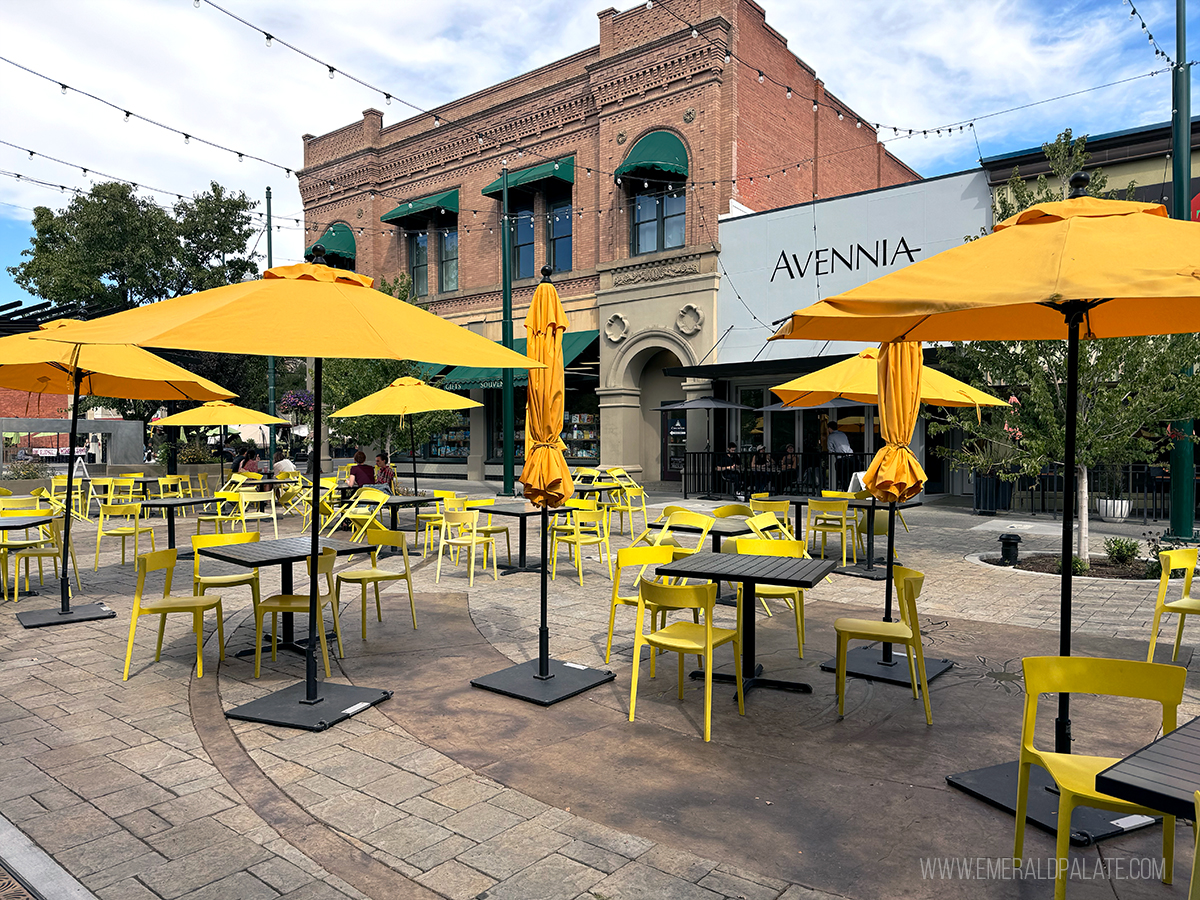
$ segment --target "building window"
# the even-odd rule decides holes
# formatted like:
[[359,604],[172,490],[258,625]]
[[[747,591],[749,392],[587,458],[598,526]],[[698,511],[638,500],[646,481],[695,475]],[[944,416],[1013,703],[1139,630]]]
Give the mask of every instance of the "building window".
[[442,234],[440,243],[439,288],[440,292],[458,291],[458,231],[449,231]]
[[548,205],[548,232],[547,236],[548,252],[548,261],[553,273],[566,272],[572,269],[572,228],[573,211],[570,201]]
[[428,295],[428,233],[419,233],[408,235],[409,272],[413,297],[423,297]]
[[632,242],[632,252],[636,255],[683,247],[685,242],[685,218],[686,196],[683,190],[666,194],[646,193],[635,195]]
[[534,240],[533,209],[532,205],[517,207],[513,212],[512,275],[514,279],[530,278],[534,277]]

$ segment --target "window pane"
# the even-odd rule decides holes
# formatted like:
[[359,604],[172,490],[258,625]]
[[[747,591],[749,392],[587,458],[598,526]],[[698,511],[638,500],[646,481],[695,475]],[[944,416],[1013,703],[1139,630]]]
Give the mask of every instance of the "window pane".
[[445,292],[458,290],[458,232],[450,232],[442,235],[441,248],[442,259],[439,274],[439,291]]
[[664,222],[664,249],[677,248],[684,246],[684,215],[668,217]]
[[415,296],[426,296],[428,293],[427,266],[419,266],[414,268],[412,275],[412,282],[414,286]]
[[427,265],[428,259],[428,235],[423,233],[409,235],[408,245],[409,251],[409,273],[412,283],[413,295],[419,297],[428,295]]
[[663,198],[665,216],[680,215],[684,213],[686,206],[686,199],[683,193],[678,193],[673,195],[668,195]]
[[534,247],[530,244],[517,248],[517,257],[514,276],[516,278],[531,278],[534,274]]
[[548,232],[549,236],[548,247],[549,263],[554,273],[569,271],[572,267],[572,232],[573,222],[572,209],[569,204],[559,204],[551,207],[549,213]]
[[572,237],[568,234],[566,237],[558,238],[551,243],[552,266],[554,273],[570,271],[572,267]]
[[657,251],[657,222],[651,219],[651,221],[637,226],[636,235],[637,237],[635,251],[637,253],[647,253]]
[[639,223],[653,220],[657,217],[658,203],[657,198],[641,196],[636,199],[635,208],[635,221]]
[[514,243],[518,245],[533,243],[534,235],[533,220],[532,209],[519,209],[516,213],[516,217],[514,233]]
[[410,236],[410,248],[412,248],[412,261],[414,265],[425,265],[427,262],[427,253],[428,235],[424,233]]

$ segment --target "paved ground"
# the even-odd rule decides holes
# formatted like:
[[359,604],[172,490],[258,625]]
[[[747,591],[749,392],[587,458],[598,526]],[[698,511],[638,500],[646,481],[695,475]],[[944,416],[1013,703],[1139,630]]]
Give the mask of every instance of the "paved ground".
[[[0,608],[0,812],[16,828],[0,835],[0,857],[48,897],[157,898],[195,897],[384,898],[786,898],[909,896],[1043,896],[1048,885],[995,882],[974,891],[922,881],[915,857],[1007,854],[1012,821],[944,787],[943,774],[1004,759],[1015,750],[1020,701],[1019,656],[1056,648],[1058,580],[984,565],[966,557],[997,550],[998,527],[1023,533],[1022,552],[1056,548],[1058,523],[1045,517],[982,519],[954,507],[928,506],[907,514],[914,531],[899,538],[904,562],[928,573],[920,610],[931,653],[951,656],[960,666],[934,685],[934,729],[904,691],[860,681],[851,686],[847,719],[838,723],[829,676],[815,669],[833,651],[831,619],[845,612],[879,615],[881,585],[840,576],[809,594],[806,658],[798,661],[788,610],[760,620],[760,657],[769,667],[792,668],[817,688],[811,703],[800,707],[793,695],[752,694],[744,719],[725,702],[714,702],[713,744],[699,741],[700,696],[690,683],[684,701],[675,701],[671,661],[657,681],[642,678],[636,723],[627,723],[632,611],[619,611],[611,667],[619,678],[611,685],[545,711],[468,688],[468,678],[536,655],[537,575],[480,576],[470,590],[463,569],[447,569],[438,585],[430,561],[415,569],[419,629],[413,633],[403,593],[388,589],[383,625],[370,620],[364,642],[355,601],[342,612],[346,653],[333,679],[396,689],[395,698],[326,732],[310,734],[227,720],[223,710],[302,678],[301,660],[283,655],[255,681],[251,662],[231,656],[253,640],[247,589],[229,590],[225,608],[228,657],[217,672],[215,635],[209,619],[205,678],[191,676],[195,647],[187,621],[168,622],[161,662],[153,661],[154,627],[144,620],[136,638],[130,681],[121,681],[133,572],[106,543],[99,573],[84,572],[84,594],[119,611],[113,621],[25,632],[14,612],[50,599],[32,598]],[[1155,586],[1077,579],[1074,626],[1081,651],[1137,658],[1144,653]],[[583,589],[564,566],[552,591],[552,652],[561,659],[603,667],[610,587],[598,559],[587,560]],[[1167,896],[1160,884],[1105,879],[1071,885],[1071,896]],[[1083,860],[1152,855],[1157,836],[1145,832],[1080,853]],[[1145,712],[1119,711],[1129,750],[1155,736]],[[1181,897],[1192,852],[1180,839],[1175,894]],[[1111,532],[1139,536],[1143,527],[1093,525],[1093,549]],[[91,563],[95,530],[80,527],[80,562]],[[1030,835],[1030,854],[1052,854],[1049,837]],[[278,590],[278,572],[262,570],[264,596]],[[1184,717],[1200,713],[1196,690],[1190,687]],[[175,590],[187,592],[186,568],[181,563]]]

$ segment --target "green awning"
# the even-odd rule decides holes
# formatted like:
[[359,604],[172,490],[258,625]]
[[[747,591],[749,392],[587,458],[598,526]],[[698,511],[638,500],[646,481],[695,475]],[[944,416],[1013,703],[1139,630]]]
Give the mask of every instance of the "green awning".
[[[574,155],[508,174],[509,189],[522,188],[529,189],[541,182],[555,179],[568,184],[574,184]],[[482,195],[495,199],[500,199],[503,191],[503,176],[492,182],[481,191]]]
[[442,193],[402,203],[394,209],[381,217],[381,222],[396,224],[402,224],[412,216],[423,220],[427,219],[439,209],[449,213],[457,214],[459,210],[459,192],[457,188]]
[[[502,388],[502,370],[498,368],[484,368],[461,366],[450,370],[443,378],[440,388],[447,390],[461,390],[479,388]],[[588,347],[598,339],[598,329],[578,332],[567,331],[563,337],[564,366],[569,365]],[[523,386],[527,384],[528,369],[514,369],[514,386]],[[514,339],[514,352],[526,354],[526,338]]]
[[415,362],[413,364],[415,371],[414,376],[424,382],[429,383],[431,379],[447,368],[444,364],[437,363]]
[[352,229],[344,223],[337,223],[330,226],[318,241],[306,248],[304,254],[306,261],[313,257],[312,247],[319,243],[323,245],[327,256],[338,256],[345,259],[352,260],[356,259],[356,245]]
[[686,179],[689,171],[687,152],[681,140],[669,131],[655,131],[646,135],[635,144],[622,164],[616,169],[615,176],[638,174],[658,178],[675,176],[682,180]]

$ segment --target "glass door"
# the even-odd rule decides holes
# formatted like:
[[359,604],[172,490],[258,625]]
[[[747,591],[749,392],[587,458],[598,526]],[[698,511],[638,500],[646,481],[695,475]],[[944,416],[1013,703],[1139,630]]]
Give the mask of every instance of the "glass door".
[[665,411],[663,414],[661,463],[661,479],[665,481],[680,481],[684,470],[687,432],[687,424],[686,411]]

